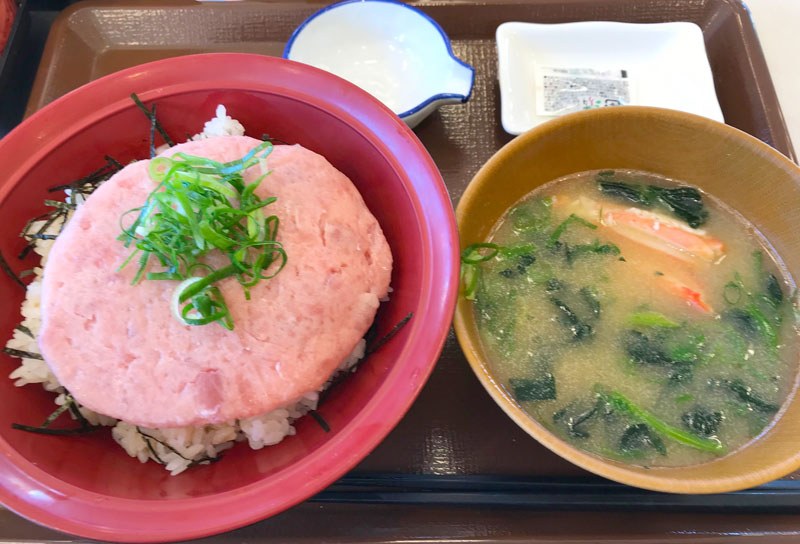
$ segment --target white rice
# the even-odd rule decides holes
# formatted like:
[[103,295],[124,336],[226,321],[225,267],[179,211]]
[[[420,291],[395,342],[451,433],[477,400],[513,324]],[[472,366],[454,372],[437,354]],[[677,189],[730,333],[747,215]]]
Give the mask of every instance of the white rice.
[[[316,391],[305,394],[295,402],[262,415],[215,424],[164,429],[138,427],[80,407],[80,411],[90,424],[110,427],[114,440],[131,456],[143,463],[153,460],[160,463],[173,475],[179,474],[194,464],[207,464],[218,458],[220,453],[232,447],[237,442],[246,440],[253,450],[276,444],[295,433],[294,422],[317,407],[320,392]],[[5,347],[32,353],[40,352],[36,340],[41,327],[41,287],[42,271],[53,242],[52,240],[38,240],[34,249],[41,257],[41,267],[34,269],[36,277],[28,286],[26,296],[21,307],[22,325],[32,333],[32,337],[17,328]],[[20,387],[31,384],[40,384],[48,391],[57,393],[54,403],[61,407],[67,400],[65,391],[45,362],[39,359],[21,358],[21,364],[8,376]],[[228,116],[224,106],[218,105],[215,118],[207,122],[202,133],[192,136],[193,141],[221,135],[244,135],[244,129],[240,123]],[[354,371],[356,363],[365,355],[366,342],[362,339],[320,390],[327,388],[335,377],[342,372]],[[52,224],[45,233],[57,235],[61,228],[61,224]],[[32,224],[32,231],[37,231],[44,222]],[[74,198],[69,194],[68,201]]]
[[244,128],[240,122],[227,115],[225,106],[220,104],[217,107],[214,117],[204,124],[204,128],[202,132],[193,136],[191,140],[203,140],[211,137],[232,135],[237,136],[241,136],[245,134]]

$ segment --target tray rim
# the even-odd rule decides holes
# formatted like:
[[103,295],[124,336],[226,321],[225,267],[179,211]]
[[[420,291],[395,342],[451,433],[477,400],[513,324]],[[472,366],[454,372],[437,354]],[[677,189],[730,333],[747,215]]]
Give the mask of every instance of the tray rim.
[[[767,78],[753,78],[758,90],[759,101],[766,108],[768,102],[775,103],[777,125],[773,127],[768,116],[766,120],[771,136],[785,135],[788,153],[778,149],[792,160],[797,161],[774,86],[749,9],[743,0],[707,0],[731,7],[740,22],[740,32],[753,35],[753,42],[743,41],[748,60],[763,63]],[[413,486],[405,485],[409,492],[405,498],[377,491],[369,501],[358,497],[354,493],[364,493],[363,487],[379,485],[397,489],[397,484],[387,484],[387,476],[396,481],[396,474],[351,472],[324,491],[311,498],[311,502],[340,502],[406,504],[423,504],[412,496]],[[44,105],[39,103],[32,109],[35,96],[41,98],[41,87],[46,81],[49,70],[47,60],[58,53],[59,42],[67,31],[67,24],[58,24],[82,9],[103,8],[122,9],[129,6],[115,6],[112,0],[85,0],[69,5],[61,11],[53,23],[36,74],[25,113],[26,117]],[[473,505],[485,504],[479,495],[482,491],[473,489],[472,496],[457,486],[467,483],[473,486],[477,483],[482,485],[494,479],[493,485],[501,485],[506,477],[486,474],[462,475],[429,475],[440,479],[442,488],[434,491],[437,497],[449,496],[448,501],[440,504]],[[564,487],[590,489],[601,487],[605,489],[618,488],[633,490],[636,497],[659,495],[670,497],[687,497],[679,495],[667,495],[644,491],[594,477],[583,478],[558,477]],[[767,494],[800,493],[800,481],[782,479],[749,490],[714,496],[763,496]],[[157,0],[131,0],[137,5],[165,8],[201,6],[194,0],[177,0],[165,5]],[[438,9],[467,6],[470,2],[424,0],[409,2],[418,8],[434,7]],[[551,478],[536,477],[524,482],[529,491],[555,485]],[[266,9],[271,5],[288,5],[292,3],[279,0],[258,0],[257,2],[233,3],[229,5],[234,9],[242,9],[255,3],[264,4]],[[483,5],[539,3],[539,0],[481,0]],[[314,9],[328,2],[297,4],[298,8]],[[605,502],[584,505],[589,509],[608,508]],[[586,0],[561,0],[561,4],[585,4]],[[800,504],[790,506],[792,512],[800,512]],[[512,476],[518,482],[526,477]],[[713,508],[732,508],[723,504]],[[31,0],[22,0],[21,7]],[[545,0],[540,3],[553,3],[553,0]],[[644,3],[649,0],[630,0]],[[526,505],[535,509],[534,503]],[[19,23],[19,11],[15,26]]]
[[641,489],[593,476],[581,477],[535,477],[476,474],[470,475],[446,475],[391,473],[367,473],[351,472],[307,501],[315,503],[383,504],[401,504],[425,506],[476,506],[513,507],[537,510],[580,511],[655,511],[667,509],[671,512],[701,512],[774,514],[779,513],[800,513],[800,504],[796,500],[800,490],[800,480],[775,480],[759,486],[734,492],[702,495],[658,492]]

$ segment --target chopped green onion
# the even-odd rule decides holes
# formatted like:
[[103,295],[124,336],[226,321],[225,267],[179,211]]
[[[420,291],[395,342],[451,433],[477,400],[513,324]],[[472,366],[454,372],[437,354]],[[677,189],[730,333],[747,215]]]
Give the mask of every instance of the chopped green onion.
[[467,300],[474,301],[475,297],[479,274],[480,272],[476,266],[472,264],[462,264],[461,270],[461,274],[464,287],[463,288],[463,294]]
[[726,302],[731,305],[735,305],[741,300],[743,288],[739,283],[733,281],[729,281],[724,287],[723,292],[723,297]]
[[591,229],[597,229],[598,226],[580,217],[573,213],[558,226],[549,238],[546,247],[550,248],[556,245],[560,237],[570,224],[576,223]]
[[[475,264],[487,261],[494,257],[500,249],[498,245],[490,243],[475,243],[464,249],[461,255],[461,262],[467,264]],[[491,251],[483,256],[480,252],[480,249],[490,249]]]
[[763,313],[756,305],[751,303],[746,307],[746,311],[754,320],[768,347],[773,354],[777,351],[778,345],[778,337],[775,329]]
[[[138,268],[132,283],[136,285],[141,279],[181,281],[174,293],[172,307],[174,316],[183,323],[190,325],[203,325],[216,322],[229,329],[233,329],[232,317],[220,289],[214,284],[229,277],[235,277],[245,291],[245,297],[249,300],[249,289],[261,280],[273,278],[286,265],[287,255],[277,237],[279,221],[276,216],[265,217],[264,208],[277,200],[273,197],[261,199],[254,192],[269,171],[247,186],[241,173],[265,159],[272,150],[271,142],[263,142],[240,159],[226,163],[179,153],[170,158],[160,157],[151,160],[148,172],[157,185],[142,206],[126,212],[120,220],[122,232],[119,238],[127,247],[134,246],[130,255],[120,267],[124,268],[137,257]],[[228,257],[230,264],[217,270],[204,262],[203,257],[215,249]],[[125,227],[125,216],[132,213],[136,216],[130,226]],[[149,271],[150,264],[158,262],[165,270]]]
[[675,328],[680,326],[680,324],[668,318],[662,314],[655,312],[637,312],[628,316],[628,322],[633,326],[652,327]]

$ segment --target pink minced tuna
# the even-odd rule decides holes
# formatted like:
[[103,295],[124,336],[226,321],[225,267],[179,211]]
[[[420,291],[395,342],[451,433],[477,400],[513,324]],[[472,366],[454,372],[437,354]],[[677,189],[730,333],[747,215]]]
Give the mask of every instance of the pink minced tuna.
[[[92,410],[138,425],[163,428],[221,422],[268,412],[320,388],[341,362],[349,355],[373,321],[380,299],[388,293],[392,262],[390,250],[378,223],[349,179],[318,154],[298,146],[276,146],[267,160],[271,172],[256,191],[260,197],[277,196],[277,201],[264,210],[280,218],[279,237],[289,258],[284,270],[273,279],[263,280],[251,289],[250,302],[234,277],[219,284],[234,320],[233,332],[219,325],[189,326],[181,324],[172,314],[170,300],[178,281],[145,281],[130,286],[136,265],[115,271],[131,252],[118,240],[120,215],[142,204],[155,186],[148,175],[148,160],[129,165],[100,187],[74,215],[54,245],[45,265],[42,292],[42,326],[39,343],[43,356],[59,380],[79,402]],[[181,144],[163,153],[168,156],[179,151],[224,162],[238,159],[262,142],[248,137],[228,136]],[[252,181],[262,173],[260,164],[245,172],[245,180]]]

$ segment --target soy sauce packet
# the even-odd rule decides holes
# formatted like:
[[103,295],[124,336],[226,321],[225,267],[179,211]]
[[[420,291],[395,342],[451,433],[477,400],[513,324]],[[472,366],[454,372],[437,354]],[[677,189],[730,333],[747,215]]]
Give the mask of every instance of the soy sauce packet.
[[542,116],[559,116],[581,110],[631,104],[634,88],[628,69],[601,69],[581,67],[536,66],[534,71],[536,100],[536,114]]

